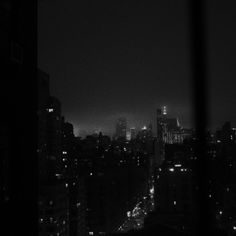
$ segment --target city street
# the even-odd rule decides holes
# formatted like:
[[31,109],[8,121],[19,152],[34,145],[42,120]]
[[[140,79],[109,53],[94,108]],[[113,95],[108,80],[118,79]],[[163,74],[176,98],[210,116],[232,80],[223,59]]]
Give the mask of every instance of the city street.
[[154,210],[154,189],[153,185],[150,189],[149,194],[145,196],[144,196],[140,199],[132,210],[127,212],[127,217],[123,224],[118,228],[118,232],[127,232],[133,229],[135,229],[137,230],[142,228],[144,224],[144,219],[148,213]]

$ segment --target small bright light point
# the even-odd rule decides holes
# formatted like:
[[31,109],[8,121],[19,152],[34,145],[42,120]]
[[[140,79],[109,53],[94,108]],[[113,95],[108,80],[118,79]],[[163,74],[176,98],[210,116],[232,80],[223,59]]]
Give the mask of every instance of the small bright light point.
[[154,188],[153,186],[150,190],[150,193],[153,194],[154,194]]
[[221,211],[219,211],[219,214],[222,215],[224,213]]
[[54,111],[54,109],[53,108],[49,108],[48,111],[50,113]]
[[90,173],[90,176],[94,175],[92,174],[94,173]]
[[131,212],[129,210],[127,213],[127,217],[131,217]]
[[174,172],[174,168],[169,168],[169,171]]
[[94,233],[93,232],[89,232],[89,235],[94,235]]
[[174,201],[174,205],[176,205],[176,201]]
[[233,226],[233,230],[236,231],[236,226]]

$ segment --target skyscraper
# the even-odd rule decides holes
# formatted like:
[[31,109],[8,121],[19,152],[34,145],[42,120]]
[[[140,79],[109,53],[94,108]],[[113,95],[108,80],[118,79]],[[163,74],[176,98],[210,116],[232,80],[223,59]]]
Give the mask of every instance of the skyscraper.
[[122,138],[126,139],[127,123],[127,122],[126,118],[119,118],[116,125],[116,138]]
[[131,129],[130,127],[130,132],[131,140],[135,139],[137,134],[136,130],[133,126]]
[[158,140],[163,142],[166,143],[180,143],[183,141],[183,137],[182,133],[183,133],[179,124],[179,122],[177,118],[171,118],[167,116],[167,110],[166,106],[163,106],[162,109],[158,109],[157,112],[157,136]]
[[69,205],[68,198],[68,190],[62,177],[62,145],[61,124],[62,120],[61,113],[61,102],[56,98],[50,96],[49,89],[49,75],[39,70],[38,71],[38,99],[38,130],[39,128],[38,137],[38,148],[37,148],[39,167],[38,203],[38,223],[39,235],[59,235],[68,236],[68,209]]
[[155,158],[154,165],[158,165],[161,164],[164,159],[164,143],[163,139],[164,127],[164,122],[166,114],[167,113],[163,114],[163,111],[161,109],[157,109],[157,139],[155,143]]

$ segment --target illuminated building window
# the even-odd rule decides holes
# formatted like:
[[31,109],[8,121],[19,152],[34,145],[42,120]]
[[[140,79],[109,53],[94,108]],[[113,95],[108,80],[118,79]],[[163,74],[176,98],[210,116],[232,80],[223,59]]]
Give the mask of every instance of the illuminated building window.
[[55,110],[52,108],[50,108],[46,110],[50,113],[51,113]]
[[60,174],[55,174],[55,176],[59,179],[63,176]]
[[163,106],[163,115],[167,115],[167,110],[166,106]]
[[93,232],[89,232],[89,235],[94,235],[94,233]]
[[177,167],[181,167],[181,164],[176,164],[173,166]]
[[63,151],[62,154],[65,154],[63,155],[67,154],[67,151]]
[[169,171],[174,172],[174,168],[169,168]]

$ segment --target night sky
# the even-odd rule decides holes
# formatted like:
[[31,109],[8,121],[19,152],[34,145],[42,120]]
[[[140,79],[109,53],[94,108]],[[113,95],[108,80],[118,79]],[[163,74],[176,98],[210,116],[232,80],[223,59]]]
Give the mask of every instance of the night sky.
[[[62,112],[66,119],[74,125],[76,134],[84,135],[98,129],[110,135],[114,132],[116,120],[121,116],[127,117],[129,126],[134,126],[138,128],[151,122],[155,125],[156,108],[163,105],[167,105],[169,114],[178,117],[182,126],[189,127],[193,126],[191,69],[190,32],[188,1],[165,0],[157,1],[125,1],[114,1],[40,0],[38,7],[38,67],[50,74],[50,84],[51,94],[59,98],[62,103]],[[212,0],[208,5],[207,11],[208,17],[207,30],[209,94],[210,126],[214,128],[221,126],[224,121],[229,120],[236,126],[236,94],[235,90],[236,66],[236,30],[235,3],[231,1],[224,1],[224,5]]]

